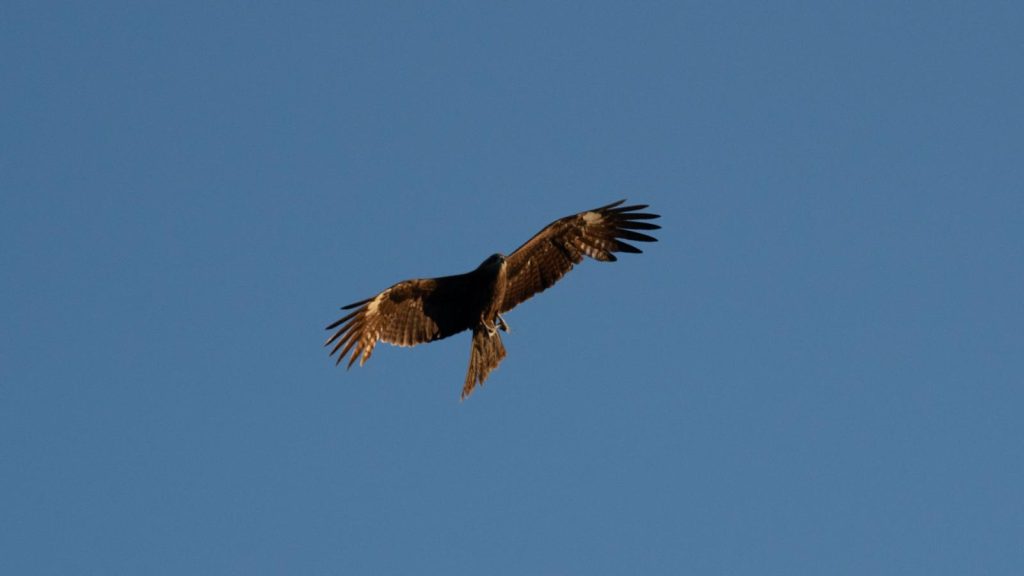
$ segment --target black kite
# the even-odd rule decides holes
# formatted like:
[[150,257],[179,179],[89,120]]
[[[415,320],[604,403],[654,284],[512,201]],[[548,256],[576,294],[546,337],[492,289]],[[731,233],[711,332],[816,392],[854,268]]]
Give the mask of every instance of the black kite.
[[441,339],[469,329],[473,330],[471,356],[462,394],[465,399],[477,384],[481,385],[507,354],[497,329],[508,331],[508,325],[501,315],[538,293],[550,287],[587,256],[599,261],[616,261],[615,252],[640,253],[639,249],[623,241],[653,242],[657,239],[635,230],[659,230],[658,225],[643,221],[659,218],[659,215],[639,212],[648,205],[621,206],[621,201],[554,221],[509,255],[493,254],[474,270],[464,274],[436,278],[407,280],[394,285],[373,297],[342,307],[352,312],[327,326],[327,330],[337,330],[324,345],[334,344],[330,354],[338,353],[337,364],[351,351],[348,367],[358,358],[361,366],[369,359],[378,340],[405,347]]

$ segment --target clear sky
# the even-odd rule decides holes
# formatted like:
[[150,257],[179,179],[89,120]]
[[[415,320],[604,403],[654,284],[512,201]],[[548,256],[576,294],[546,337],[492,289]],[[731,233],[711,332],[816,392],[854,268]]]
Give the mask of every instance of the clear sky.
[[[1024,7],[1016,2],[51,2],[7,0],[0,11],[0,271],[0,574],[1022,574],[1024,565]],[[662,214],[659,242],[612,265],[587,261],[557,285],[509,314],[508,356],[481,390],[458,402],[470,351],[468,334],[408,350],[381,345],[364,368],[336,369],[321,345],[341,307],[404,279],[467,272],[494,251],[510,252],[551,220],[623,197]]]

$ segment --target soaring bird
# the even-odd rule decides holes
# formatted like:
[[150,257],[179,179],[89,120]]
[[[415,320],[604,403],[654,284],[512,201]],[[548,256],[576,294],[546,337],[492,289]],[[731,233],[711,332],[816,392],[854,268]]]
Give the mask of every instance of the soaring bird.
[[498,330],[509,331],[509,326],[502,315],[538,293],[552,286],[586,256],[604,262],[616,262],[615,252],[641,253],[640,249],[623,241],[656,242],[656,238],[636,230],[659,230],[659,225],[648,222],[660,215],[641,212],[647,205],[622,206],[624,200],[555,220],[508,256],[498,253],[491,255],[472,271],[458,275],[402,281],[369,298],[344,306],[350,313],[327,326],[326,330],[336,330],[325,343],[337,357],[337,365],[350,353],[348,368],[359,358],[360,367],[369,359],[378,340],[402,347],[439,340],[472,329],[472,344],[468,370],[460,396],[465,400],[477,384],[481,385],[507,354]]

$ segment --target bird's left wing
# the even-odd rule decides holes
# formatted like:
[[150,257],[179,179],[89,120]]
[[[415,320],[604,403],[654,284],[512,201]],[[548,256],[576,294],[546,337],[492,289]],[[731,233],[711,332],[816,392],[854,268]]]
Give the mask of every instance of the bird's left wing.
[[641,253],[640,249],[624,241],[654,242],[658,239],[635,230],[656,230],[661,226],[645,221],[661,217],[660,215],[640,212],[648,205],[620,206],[626,201],[620,201],[554,221],[507,257],[507,284],[501,311],[506,312],[535,294],[552,286],[583,259],[585,255],[600,261],[616,261],[615,252]]

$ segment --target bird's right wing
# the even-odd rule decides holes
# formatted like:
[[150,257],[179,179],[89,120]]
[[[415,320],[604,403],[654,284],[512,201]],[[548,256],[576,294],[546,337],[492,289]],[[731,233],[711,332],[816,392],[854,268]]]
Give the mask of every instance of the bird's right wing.
[[329,325],[325,329],[337,331],[325,342],[325,346],[333,346],[330,355],[338,353],[336,365],[351,351],[348,368],[358,359],[362,366],[370,357],[378,340],[401,346],[412,346],[446,337],[466,329],[469,325],[456,305],[466,288],[466,275],[439,278],[407,280],[394,285],[373,297],[342,307],[352,312]]

